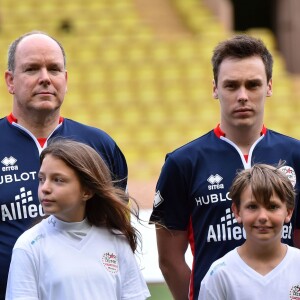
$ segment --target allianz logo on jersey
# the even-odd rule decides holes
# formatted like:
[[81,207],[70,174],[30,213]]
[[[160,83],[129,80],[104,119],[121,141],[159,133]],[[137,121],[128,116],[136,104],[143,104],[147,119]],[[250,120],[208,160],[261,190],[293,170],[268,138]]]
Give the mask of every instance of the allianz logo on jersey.
[[[219,242],[224,241],[237,240],[246,239],[246,233],[244,229],[236,220],[232,212],[230,207],[225,210],[225,215],[220,218],[220,224],[209,225],[208,230],[207,238],[207,242]],[[282,236],[283,239],[292,239],[292,227],[291,223],[283,225]]]
[[38,205],[33,202],[32,190],[26,191],[25,187],[21,187],[23,188],[20,188],[20,192],[15,197],[15,201],[11,203],[7,204],[2,204],[1,207],[1,219],[3,222],[8,221],[24,219],[31,218],[35,218],[39,216],[43,216],[45,215],[43,211],[42,207],[40,204]]
[[7,171],[18,170],[18,165],[16,165],[17,159],[16,159],[12,156],[8,157],[4,157],[1,161],[1,163],[5,166],[2,166],[2,171]]
[[224,184],[221,184],[221,182],[223,179],[223,177],[222,177],[218,174],[214,175],[210,175],[208,179],[206,180],[211,184],[209,185],[208,186],[208,190],[224,189]]

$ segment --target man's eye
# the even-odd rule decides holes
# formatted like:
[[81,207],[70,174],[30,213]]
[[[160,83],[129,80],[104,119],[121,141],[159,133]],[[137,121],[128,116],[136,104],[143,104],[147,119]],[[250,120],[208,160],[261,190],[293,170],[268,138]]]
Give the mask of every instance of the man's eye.
[[47,70],[50,72],[62,72],[62,68],[58,65],[55,64],[47,66]]
[[236,87],[236,85],[232,84],[227,84],[226,83],[225,88],[230,89],[235,89]]
[[249,84],[249,87],[250,89],[253,88],[251,89],[259,87],[259,84],[255,83],[251,83],[253,84]]
[[30,73],[36,72],[38,69],[38,67],[27,67],[25,70],[25,72]]

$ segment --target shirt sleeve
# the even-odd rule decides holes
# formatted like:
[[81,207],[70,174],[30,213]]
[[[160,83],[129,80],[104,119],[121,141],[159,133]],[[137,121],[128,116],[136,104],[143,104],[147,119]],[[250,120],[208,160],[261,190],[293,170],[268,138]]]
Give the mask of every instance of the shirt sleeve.
[[125,244],[122,252],[122,256],[120,260],[120,264],[121,282],[122,280],[121,289],[121,300],[144,300],[151,296],[144,278],[143,277],[135,256],[127,243]]
[[225,272],[221,272],[215,271],[214,267],[214,263],[208,271],[201,283],[199,295],[198,300],[225,300],[229,299],[226,295],[226,289],[224,286],[224,279],[223,277]]
[[212,295],[208,289],[207,289],[205,284],[203,283],[201,283],[201,286],[199,295],[198,300],[222,300],[217,298],[213,295],[213,293]]
[[37,272],[34,261],[33,256],[28,252],[22,249],[14,249],[13,251],[12,258],[9,271],[7,288],[6,293],[6,300],[39,300],[37,287],[38,285],[38,279]]

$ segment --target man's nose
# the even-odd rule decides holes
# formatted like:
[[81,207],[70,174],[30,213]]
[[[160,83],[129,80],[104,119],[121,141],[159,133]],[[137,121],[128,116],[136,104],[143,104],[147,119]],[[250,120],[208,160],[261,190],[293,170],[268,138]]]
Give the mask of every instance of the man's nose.
[[238,101],[241,102],[247,102],[248,100],[248,96],[247,91],[245,87],[241,87],[238,91]]
[[47,69],[46,68],[42,68],[40,71],[40,76],[39,80],[40,84],[45,84],[49,85],[51,81],[50,80],[49,74]]

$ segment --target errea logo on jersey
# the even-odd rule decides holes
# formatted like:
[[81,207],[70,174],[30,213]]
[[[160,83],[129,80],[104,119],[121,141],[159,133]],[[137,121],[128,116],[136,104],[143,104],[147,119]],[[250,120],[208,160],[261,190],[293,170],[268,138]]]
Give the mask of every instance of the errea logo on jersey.
[[224,185],[219,183],[223,180],[223,177],[222,177],[218,174],[214,175],[210,175],[208,179],[206,180],[212,185],[208,185],[208,190],[224,189]]
[[4,166],[3,168],[2,166],[2,171],[7,171],[18,170],[18,166],[14,164],[17,162],[17,161],[18,160],[11,156],[9,157],[4,157],[1,161],[1,162]]

